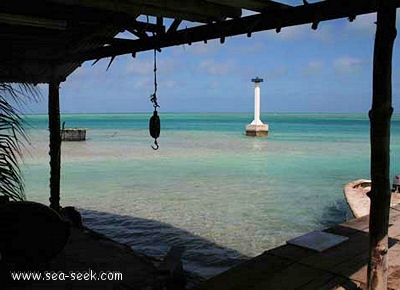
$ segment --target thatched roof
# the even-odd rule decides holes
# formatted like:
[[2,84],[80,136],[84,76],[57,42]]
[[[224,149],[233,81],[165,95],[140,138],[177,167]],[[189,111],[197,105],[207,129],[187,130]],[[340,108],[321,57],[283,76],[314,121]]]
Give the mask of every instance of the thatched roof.
[[[312,28],[316,28],[320,21],[345,17],[352,19],[357,15],[377,11],[377,0],[332,0],[310,3],[304,0],[297,6],[291,6],[280,1],[258,0],[173,0],[167,1],[115,0],[3,0],[0,3],[0,81],[30,82],[37,83],[48,82],[52,79],[63,80],[86,60],[92,60],[148,50],[218,38],[223,42],[227,36],[246,34],[250,36],[252,32],[273,29],[279,32],[283,27],[313,22]],[[123,30],[132,33],[133,39],[123,39],[114,37]],[[253,11],[254,15],[242,16],[244,9]],[[188,28],[181,24],[183,20],[193,22]],[[398,7],[400,0],[386,1]]]

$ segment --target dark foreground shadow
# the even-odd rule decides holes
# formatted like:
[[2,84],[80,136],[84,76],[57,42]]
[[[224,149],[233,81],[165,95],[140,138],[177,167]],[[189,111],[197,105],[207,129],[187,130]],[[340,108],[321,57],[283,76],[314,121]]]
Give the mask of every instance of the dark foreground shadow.
[[104,234],[110,238],[117,241],[131,246],[134,251],[155,257],[163,257],[172,246],[185,247],[182,259],[185,270],[205,278],[208,278],[226,270],[249,258],[235,250],[221,246],[187,231],[162,222],[135,217],[84,209],[78,209],[83,218],[84,225],[91,229]]
[[[366,289],[368,260],[369,254],[369,237],[367,232],[357,229],[365,227],[367,219],[363,218],[356,220],[352,220],[344,224],[331,227],[326,232],[347,237],[346,241],[320,252],[305,248],[288,244],[269,250],[258,256],[234,267],[225,272],[202,283],[196,290],[235,290],[260,289],[273,290],[300,289],[304,290],[319,289],[336,289],[357,290]],[[394,271],[389,270],[388,289],[398,289],[399,279]],[[400,240],[389,237],[389,253],[398,251]]]
[[332,204],[324,208],[320,217],[318,217],[318,222],[321,226],[321,228],[328,228],[333,226],[339,223],[341,223],[354,218],[354,217],[351,212],[349,207],[344,198],[343,199],[339,199],[337,200]]

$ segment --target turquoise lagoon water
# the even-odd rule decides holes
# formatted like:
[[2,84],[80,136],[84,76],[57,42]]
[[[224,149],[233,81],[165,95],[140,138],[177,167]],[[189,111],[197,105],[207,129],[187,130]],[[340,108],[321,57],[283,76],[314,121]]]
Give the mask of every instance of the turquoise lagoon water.
[[[263,114],[263,120],[270,125],[269,138],[253,138],[244,136],[244,127],[253,119],[250,114],[161,114],[162,128],[158,152],[151,149],[152,140],[147,129],[149,114],[114,114],[62,115],[67,127],[83,127],[88,129],[86,142],[63,142],[62,147],[62,185],[61,202],[63,206],[72,205],[82,210],[86,225],[111,237],[132,246],[135,250],[154,256],[163,256],[172,245],[185,246],[184,268],[208,278],[240,261],[283,243],[288,239],[316,229],[324,228],[351,218],[343,196],[343,184],[358,178],[369,178],[369,122],[366,115],[334,114]],[[28,146],[23,168],[28,199],[47,203],[49,171],[47,116],[27,116],[32,146]],[[394,116],[392,125],[391,176],[400,172],[400,116]]]

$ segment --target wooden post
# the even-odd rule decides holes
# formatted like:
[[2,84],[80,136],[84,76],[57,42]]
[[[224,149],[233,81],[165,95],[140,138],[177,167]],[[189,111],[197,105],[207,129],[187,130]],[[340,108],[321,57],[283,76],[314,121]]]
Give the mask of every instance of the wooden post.
[[50,159],[50,207],[57,211],[61,210],[60,209],[60,178],[61,156],[61,142],[60,119],[59,94],[59,81],[51,81],[49,84],[48,109],[49,121],[50,143],[49,145],[50,149],[49,151]]
[[389,5],[391,1],[382,0],[378,2],[377,25],[374,49],[373,72],[373,87],[372,108],[369,113],[370,121],[371,165],[371,178],[372,182],[371,189],[369,196],[371,200],[369,228],[370,238],[370,254],[368,268],[368,289],[387,289],[388,247],[388,225],[390,206],[391,193],[389,172],[390,154],[390,121],[393,110],[392,105],[392,85],[391,81],[392,67],[392,54],[394,41],[396,37],[396,8]]

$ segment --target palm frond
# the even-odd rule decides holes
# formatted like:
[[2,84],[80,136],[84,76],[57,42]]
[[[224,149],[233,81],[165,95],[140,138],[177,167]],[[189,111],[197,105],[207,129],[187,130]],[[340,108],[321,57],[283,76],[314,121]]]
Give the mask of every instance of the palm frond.
[[0,195],[4,195],[13,200],[25,200],[23,177],[19,166],[22,156],[22,150],[23,143],[29,141],[24,129],[24,121],[21,117],[22,114],[16,108],[16,106],[21,106],[32,100],[37,100],[39,95],[38,90],[31,85],[27,84],[16,84],[0,83]]

